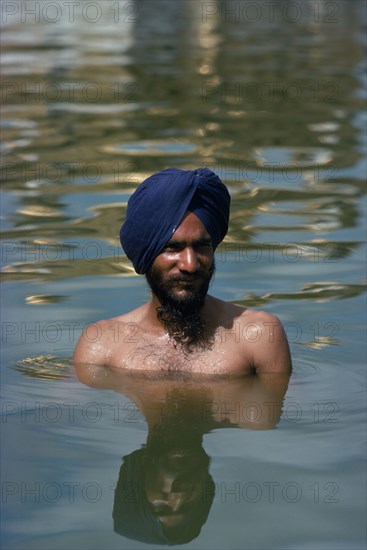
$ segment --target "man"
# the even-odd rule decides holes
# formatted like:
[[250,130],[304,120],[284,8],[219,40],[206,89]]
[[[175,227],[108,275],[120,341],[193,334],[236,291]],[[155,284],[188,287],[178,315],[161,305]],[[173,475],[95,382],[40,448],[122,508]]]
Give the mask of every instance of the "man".
[[133,311],[112,319],[100,321],[93,326],[93,332],[99,336],[91,341],[87,329],[79,340],[74,353],[74,363],[101,365],[122,369],[213,375],[225,374],[238,375],[250,373],[290,373],[291,361],[287,340],[280,321],[270,314],[251,310],[225,302],[207,294],[210,282],[215,270],[214,253],[217,246],[224,238],[228,229],[230,198],[227,188],[215,174],[206,168],[191,171],[169,168],[151,176],[140,185],[128,201],[126,219],[120,231],[121,243],[126,254],[132,262],[137,273],[145,274],[152,293],[151,300]]

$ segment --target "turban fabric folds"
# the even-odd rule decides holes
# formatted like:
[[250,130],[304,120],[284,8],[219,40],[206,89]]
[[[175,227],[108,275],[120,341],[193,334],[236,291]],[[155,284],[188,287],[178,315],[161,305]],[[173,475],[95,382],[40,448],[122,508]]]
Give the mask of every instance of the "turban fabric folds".
[[191,211],[201,220],[212,240],[214,250],[225,236],[228,229],[230,198],[227,188],[216,174],[206,168],[202,168],[190,171],[173,168],[169,168],[152,175],[139,185],[128,201],[126,217],[120,231],[120,240],[125,253],[132,262],[136,272],[142,274],[148,270],[155,258],[162,250],[180,224],[187,211]]

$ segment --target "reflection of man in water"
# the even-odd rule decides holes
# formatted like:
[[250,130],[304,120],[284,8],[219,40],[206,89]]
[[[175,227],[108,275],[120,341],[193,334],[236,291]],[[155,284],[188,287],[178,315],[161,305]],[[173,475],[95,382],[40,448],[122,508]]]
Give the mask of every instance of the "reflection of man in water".
[[116,488],[113,515],[115,532],[128,537],[146,542],[168,544],[182,544],[188,542],[199,535],[200,531],[208,516],[214,496],[214,483],[208,471],[210,459],[202,447],[202,433],[198,430],[198,425],[188,424],[184,411],[180,410],[173,418],[166,419],[159,425],[150,430],[146,447],[125,456]]
[[[151,300],[137,309],[113,319],[96,323],[81,336],[73,356],[77,363],[99,364],[120,368],[214,374],[242,374],[252,372],[290,372],[291,362],[288,345],[281,323],[277,318],[267,313],[247,309],[225,302],[207,294],[214,271],[214,250],[227,234],[230,199],[227,188],[215,174],[206,168],[189,171],[170,168],[151,176],[140,185],[129,200],[126,217],[120,233],[121,242],[137,273],[145,274],[152,292]],[[96,337],[90,339],[91,330]]]
[[265,376],[250,375],[239,377],[188,377],[160,375],[156,373],[114,369],[94,365],[76,364],[76,373],[80,381],[94,388],[112,390],[123,394],[136,405],[148,424],[148,433],[146,446],[124,457],[115,493],[113,516],[115,531],[129,538],[159,544],[183,544],[198,536],[208,516],[214,497],[214,483],[209,472],[210,459],[203,448],[203,435],[213,430],[229,427],[262,430],[273,429],[279,422],[284,395],[287,389],[290,375],[283,373],[269,373]]

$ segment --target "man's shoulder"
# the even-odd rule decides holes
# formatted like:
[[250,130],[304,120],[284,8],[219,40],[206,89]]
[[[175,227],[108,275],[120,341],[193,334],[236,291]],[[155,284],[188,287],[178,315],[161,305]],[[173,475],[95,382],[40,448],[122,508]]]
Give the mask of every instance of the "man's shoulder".
[[74,351],[74,361],[81,362],[108,364],[109,360],[108,354],[123,343],[130,344],[135,341],[135,337],[139,330],[139,324],[142,317],[143,306],[124,314],[108,319],[103,319],[89,324],[83,331],[78,341]]
[[222,323],[225,329],[227,330],[237,338],[237,342],[242,348],[243,353],[254,366],[257,372],[285,372],[289,373],[291,370],[291,359],[286,335],[282,323],[278,317],[265,311],[246,308],[230,303],[219,304],[222,311]]
[[91,324],[90,327],[97,326],[102,334],[107,338],[112,333],[119,327],[121,327],[130,324],[130,325],[139,323],[139,316],[135,314],[135,311],[134,311],[111,318],[107,319],[103,319]]
[[266,326],[281,327],[282,325],[278,317],[265,311],[252,309],[241,306],[231,302],[226,302],[222,300],[215,298],[215,300],[222,311],[222,315],[228,319],[232,319],[241,323],[241,324],[258,323],[259,325]]
[[111,338],[116,330],[122,326],[134,323],[134,316],[130,316],[128,313],[123,315],[119,316],[108,319],[102,319],[91,323],[83,329],[80,339],[88,343],[107,341]]
[[112,318],[108,319],[103,319],[90,324],[86,330],[91,330],[95,327],[101,335],[107,338],[112,334],[119,328],[126,326],[139,325],[144,315],[144,312],[146,305],[144,305],[128,312]]
[[242,333],[253,353],[253,361],[258,373],[265,372],[290,373],[292,369],[292,365],[289,347],[287,339],[282,323],[278,317],[265,311],[257,310],[246,310],[241,317],[243,324],[243,328]]
[[280,319],[276,316],[265,311],[261,310],[248,309],[244,308],[241,317],[245,322],[255,322],[263,324],[264,326],[271,325],[277,326],[282,324],[281,323]]
[[268,312],[261,310],[247,309],[243,309],[238,318],[242,326],[246,333],[247,337],[250,341],[259,342],[263,345],[266,343],[275,343],[278,341],[284,341],[285,335],[283,325],[278,317]]

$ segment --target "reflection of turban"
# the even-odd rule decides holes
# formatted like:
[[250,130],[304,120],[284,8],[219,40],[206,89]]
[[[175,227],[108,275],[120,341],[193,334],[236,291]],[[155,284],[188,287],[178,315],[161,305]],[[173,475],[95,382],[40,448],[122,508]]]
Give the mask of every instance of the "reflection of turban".
[[120,230],[120,240],[126,254],[132,262],[137,273],[145,273],[150,267],[153,261],[163,248],[180,224],[185,214],[188,210],[194,213],[203,223],[211,238],[214,250],[223,239],[228,229],[230,198],[227,188],[213,172],[205,168],[189,171],[173,168],[168,168],[149,177],[140,185],[129,199],[125,221]]

